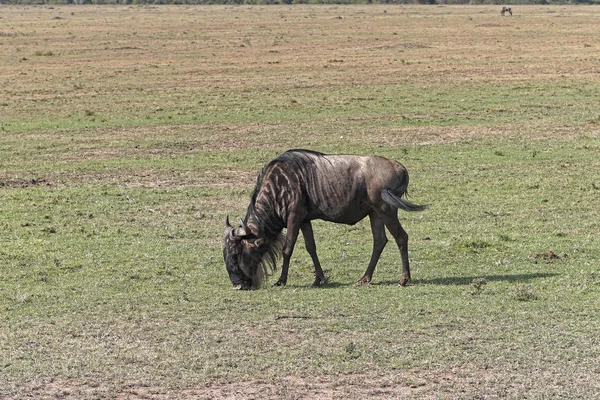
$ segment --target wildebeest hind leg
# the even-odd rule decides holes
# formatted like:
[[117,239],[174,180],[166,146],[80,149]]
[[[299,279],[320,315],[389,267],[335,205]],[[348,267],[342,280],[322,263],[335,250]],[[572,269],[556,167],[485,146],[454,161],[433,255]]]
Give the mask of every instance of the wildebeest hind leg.
[[395,213],[385,216],[385,225],[394,238],[400,251],[402,265],[403,271],[402,278],[399,282],[399,286],[404,286],[411,280],[408,253],[408,235],[399,222],[396,211],[393,212]]
[[372,213],[370,217],[371,228],[373,237],[373,249],[371,258],[368,266],[362,278],[358,282],[359,285],[367,284],[371,281],[376,266],[381,254],[387,242],[387,238],[385,232],[385,228],[383,220],[376,214]]
[[312,225],[310,221],[308,221],[302,224],[301,228],[304,239],[305,245],[307,251],[310,255],[312,259],[315,270],[315,280],[313,286],[317,287],[325,283],[326,279],[320,264],[317,254],[316,249],[316,245],[312,228]]

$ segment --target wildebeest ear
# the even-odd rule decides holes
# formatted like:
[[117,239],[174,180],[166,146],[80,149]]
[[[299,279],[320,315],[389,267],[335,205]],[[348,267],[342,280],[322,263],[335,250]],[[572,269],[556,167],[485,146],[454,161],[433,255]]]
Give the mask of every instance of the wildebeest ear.
[[234,235],[240,237],[240,238],[248,236],[250,233],[245,230],[244,228],[238,227],[233,230]]

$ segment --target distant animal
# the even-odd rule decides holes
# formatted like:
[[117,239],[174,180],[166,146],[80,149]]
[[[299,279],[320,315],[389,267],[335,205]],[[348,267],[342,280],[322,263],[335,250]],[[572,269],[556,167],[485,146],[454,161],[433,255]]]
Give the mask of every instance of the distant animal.
[[501,11],[501,15],[504,16],[507,11],[512,17],[512,11],[510,7],[503,7]]
[[[399,285],[405,286],[411,278],[410,274],[408,252],[408,235],[398,220],[397,210],[414,211],[424,210],[426,206],[414,204],[405,199],[409,178],[407,171],[401,163],[377,156],[351,155],[329,155],[309,150],[298,149],[285,152],[267,164],[259,174],[245,217],[236,228],[231,225],[227,216],[225,225],[223,254],[226,268],[234,289],[257,289],[269,273],[275,269],[278,257],[282,252],[283,260],[282,272],[275,286],[286,286],[290,260],[298,235],[302,232],[306,248],[312,259],[316,276],[313,286],[319,286],[325,283],[326,279],[318,258],[311,221],[317,219],[338,223],[352,225],[369,216],[373,240],[372,255],[365,273],[358,283],[366,284],[371,281],[375,267],[388,240],[385,231],[386,227],[393,237],[400,251],[403,272]],[[286,235],[281,233],[286,227]]]

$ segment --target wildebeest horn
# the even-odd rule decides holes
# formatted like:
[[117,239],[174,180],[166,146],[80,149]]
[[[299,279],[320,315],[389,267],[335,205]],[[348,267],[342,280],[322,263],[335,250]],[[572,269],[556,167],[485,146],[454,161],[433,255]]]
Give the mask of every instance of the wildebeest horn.
[[229,236],[232,240],[235,236],[242,237],[247,236],[251,234],[251,231],[243,221],[240,217],[240,227],[235,228],[230,224],[229,220],[229,216],[227,215],[225,223],[226,223],[226,231],[229,231]]
[[236,233],[236,229],[230,224],[229,220],[229,216],[227,214],[226,221],[226,234],[228,233],[229,238],[234,241]]
[[244,235],[247,235],[251,234],[251,231],[241,218],[239,219],[241,227],[241,228],[244,233]]

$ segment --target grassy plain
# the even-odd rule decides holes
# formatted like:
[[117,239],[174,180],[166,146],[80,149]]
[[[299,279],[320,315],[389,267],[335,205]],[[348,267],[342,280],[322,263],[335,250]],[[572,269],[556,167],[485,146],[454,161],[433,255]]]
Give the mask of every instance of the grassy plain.
[[[518,6],[513,17],[501,17],[496,6],[389,6],[194,7],[0,7],[0,355],[0,398],[122,399],[261,398],[597,398],[600,391],[600,128],[600,79],[599,8],[576,6]],[[404,289],[396,286],[401,270],[397,249],[388,244],[370,287],[354,286],[367,265],[371,244],[368,221],[352,227],[315,223],[318,251],[330,283],[321,289],[312,289],[312,266],[301,241],[297,246],[287,287],[233,292],[223,266],[221,251],[225,215],[242,216],[257,173],[266,162],[286,149],[300,147],[329,152],[378,154],[400,160],[411,173],[411,201],[431,205],[425,213],[399,215],[409,233],[414,284]]]

